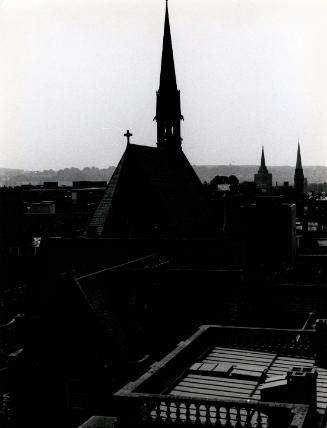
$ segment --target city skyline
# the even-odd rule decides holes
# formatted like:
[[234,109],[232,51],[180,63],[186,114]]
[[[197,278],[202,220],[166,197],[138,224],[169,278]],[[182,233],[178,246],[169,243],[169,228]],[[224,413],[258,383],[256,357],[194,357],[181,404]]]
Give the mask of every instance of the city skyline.
[[[156,126],[152,120],[155,114],[155,94],[158,89],[165,1],[99,0],[37,0],[30,2],[19,0],[5,0],[0,7],[0,52],[3,62],[0,72],[0,131],[1,145],[0,166],[36,170],[92,166],[102,168],[117,164],[127,144],[123,134],[129,129],[133,134],[132,143],[156,146]],[[169,0],[172,37],[178,86],[181,92],[183,149],[192,164],[226,164],[259,165],[261,148],[264,144],[267,165],[295,165],[298,137],[304,165],[327,165],[327,149],[324,143],[327,135],[326,100],[327,87],[324,80],[327,64],[323,41],[327,35],[323,19],[327,6],[321,1],[219,1],[206,0],[202,2]]]

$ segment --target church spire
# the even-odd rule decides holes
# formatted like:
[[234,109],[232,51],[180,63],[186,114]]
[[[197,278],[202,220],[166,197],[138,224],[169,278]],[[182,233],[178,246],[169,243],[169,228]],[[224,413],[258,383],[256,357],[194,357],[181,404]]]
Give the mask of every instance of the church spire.
[[264,146],[262,146],[261,163],[258,173],[265,174],[269,173],[268,172],[268,170],[266,166],[265,161]]
[[166,1],[166,5],[165,20],[164,28],[163,45],[161,63],[160,84],[159,91],[162,90],[177,91],[177,85],[176,78],[174,61],[172,44],[170,27],[169,18],[168,5],[168,1]]
[[296,163],[294,177],[294,186],[297,197],[299,197],[304,191],[304,177],[302,165],[301,152],[300,145],[300,141],[298,141],[297,150]]
[[180,122],[183,118],[181,114],[180,101],[180,93],[177,88],[174,60],[169,19],[168,4],[166,0],[166,6],[164,30],[161,64],[160,81],[159,89],[157,93],[157,98],[156,115],[155,119],[157,122],[157,144],[158,148],[165,148],[178,149],[181,147]]
[[296,169],[301,169],[301,170],[303,169],[302,166],[301,154],[299,140],[298,141],[298,147],[297,154]]
[[297,195],[301,195],[304,191],[304,182],[305,182],[302,164],[301,154],[299,140],[298,142],[297,157],[295,170],[294,179],[294,187]]
[[272,185],[272,174],[268,172],[265,161],[264,147],[262,145],[261,159],[261,163],[257,173],[254,176],[254,180],[256,184],[258,189],[263,192],[266,193],[271,191]]

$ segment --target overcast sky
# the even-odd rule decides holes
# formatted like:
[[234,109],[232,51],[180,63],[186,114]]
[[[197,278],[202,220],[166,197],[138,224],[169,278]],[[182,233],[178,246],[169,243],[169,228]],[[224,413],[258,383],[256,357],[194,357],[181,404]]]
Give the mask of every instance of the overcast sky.
[[[116,165],[125,148],[126,141],[122,134],[129,128],[133,134],[132,143],[156,145],[155,108],[155,93],[158,89],[165,5],[164,0],[5,0],[0,3],[0,166],[38,170],[52,168]],[[257,164],[264,144],[267,165],[294,165],[298,137],[301,144],[303,164],[308,165],[327,165],[327,4],[326,0],[169,0],[169,9],[178,86],[181,91],[182,112],[185,120],[182,124],[183,148],[192,164]]]

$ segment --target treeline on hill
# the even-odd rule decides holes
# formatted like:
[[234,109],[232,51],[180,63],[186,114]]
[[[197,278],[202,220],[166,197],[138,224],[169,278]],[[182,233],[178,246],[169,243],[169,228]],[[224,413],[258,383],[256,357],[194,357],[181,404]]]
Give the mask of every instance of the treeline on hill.
[[115,170],[115,166],[110,166],[110,167],[102,169],[94,167],[86,167],[82,169],[74,168],[76,167],[62,169],[55,171],[51,169],[42,171],[22,171],[18,174],[8,177],[4,177],[2,180],[2,184],[8,186],[14,186],[24,184],[32,184],[36,185],[51,181],[59,182],[61,184],[70,184],[74,181],[108,181]]

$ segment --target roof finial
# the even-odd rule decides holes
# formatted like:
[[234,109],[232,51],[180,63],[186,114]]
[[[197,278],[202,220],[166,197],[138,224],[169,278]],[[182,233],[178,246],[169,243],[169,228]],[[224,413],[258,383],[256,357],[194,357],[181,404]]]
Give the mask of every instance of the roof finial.
[[124,135],[127,139],[127,145],[131,144],[130,143],[130,137],[134,135],[131,133],[130,132],[128,129],[127,131]]

